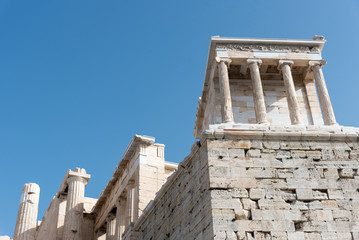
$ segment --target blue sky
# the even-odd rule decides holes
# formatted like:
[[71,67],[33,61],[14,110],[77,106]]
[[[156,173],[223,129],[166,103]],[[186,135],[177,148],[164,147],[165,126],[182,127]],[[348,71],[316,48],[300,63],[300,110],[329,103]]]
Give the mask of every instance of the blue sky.
[[328,42],[324,48],[323,58],[329,62],[323,69],[337,120],[342,125],[359,126],[358,90],[359,20],[359,2],[354,0],[332,1],[263,1],[117,1],[113,0],[105,1],[25,1],[1,0],[0,5],[0,154],[1,167],[0,180],[0,235],[13,235],[22,187],[26,182],[37,182],[41,187],[39,214],[40,220],[57,190],[67,169],[80,166],[93,176],[86,189],[86,196],[97,198],[110,178],[127,145],[135,134],[142,134],[156,137],[156,142],[166,144],[166,161],[180,162],[189,152],[194,140],[192,134],[198,98],[201,94],[210,36],[311,39],[315,34],[325,36]]

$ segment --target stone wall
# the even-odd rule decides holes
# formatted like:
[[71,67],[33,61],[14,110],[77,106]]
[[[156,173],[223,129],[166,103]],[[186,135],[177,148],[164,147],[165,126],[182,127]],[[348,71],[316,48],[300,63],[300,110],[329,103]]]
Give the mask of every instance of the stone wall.
[[179,166],[178,171],[171,176],[158,193],[156,197],[145,210],[143,215],[131,226],[127,227],[124,240],[137,239],[222,239],[247,240],[256,239],[275,240],[288,239],[292,240],[307,239],[359,239],[359,146],[358,133],[330,131],[327,129],[322,131],[295,131],[291,132],[269,131],[243,131],[224,130],[208,131],[192,149],[191,153]]
[[178,166],[178,171],[173,174],[162,187],[156,196],[155,200],[150,203],[145,210],[143,215],[135,223],[134,227],[127,227],[125,234],[125,240],[134,239],[209,239],[213,238],[212,214],[211,213],[208,170],[207,159],[207,152],[204,147],[199,148],[197,142],[192,148],[191,154]]
[[310,133],[300,132],[286,133],[262,132],[246,134],[245,132],[224,132],[220,134],[216,133],[202,141],[202,145],[207,145],[214,231],[215,239],[317,239],[359,239],[359,152],[358,135],[354,134],[334,133]]

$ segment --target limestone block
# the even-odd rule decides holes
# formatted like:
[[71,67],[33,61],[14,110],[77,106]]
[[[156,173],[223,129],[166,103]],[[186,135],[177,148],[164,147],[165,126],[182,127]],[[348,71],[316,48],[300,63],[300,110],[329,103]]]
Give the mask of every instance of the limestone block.
[[346,221],[335,221],[337,230],[337,232],[343,233],[347,233],[351,231],[350,222]]
[[300,232],[296,231],[297,232],[289,232],[287,233],[288,237],[288,240],[305,240],[304,232]]
[[352,239],[352,234],[349,232],[341,232],[337,233],[337,235],[338,239],[343,240],[352,240],[353,238]]
[[244,229],[248,231],[261,231],[262,229],[262,221],[243,220],[236,220],[231,227],[234,231],[243,231]]
[[350,231],[353,232],[359,232],[359,222],[357,221],[355,222],[350,222]]
[[330,148],[325,148],[323,149],[322,150],[322,159],[325,160],[329,160],[334,159],[334,154],[332,149]]
[[320,201],[316,200],[314,201],[309,202],[308,206],[309,210],[319,210],[323,209],[323,204],[322,202],[326,200],[324,200]]
[[307,168],[296,168],[293,170],[293,174],[295,178],[300,179],[308,179],[309,177],[309,172]]
[[274,140],[266,140],[268,141],[263,141],[263,147],[267,149],[279,149],[280,147],[280,142],[277,140],[278,141]]
[[211,198],[214,199],[232,199],[232,197],[231,192],[226,190],[222,190],[214,189],[215,190],[211,190],[210,195],[211,193]]
[[274,209],[272,210],[281,209],[290,209],[290,204],[286,203],[283,199],[261,199],[259,200],[258,201],[258,205],[260,209]]
[[260,188],[264,188],[264,189],[268,188],[272,188],[287,189],[288,187],[287,183],[286,183],[285,179],[271,179],[265,178],[267,179],[258,179],[257,183],[257,187]]
[[251,213],[247,210],[236,208],[235,210],[234,208],[235,215],[235,219],[238,220],[244,220],[249,219],[250,214]]
[[345,210],[334,210],[332,211],[333,213],[333,219],[337,221],[337,220],[340,221],[350,221],[352,220],[352,216],[351,211]]
[[349,154],[349,158],[355,160],[353,159],[358,160],[359,158],[359,150],[351,150]]
[[343,191],[338,189],[328,189],[329,200],[330,199],[344,199]]
[[305,158],[306,156],[306,151],[302,150],[292,150],[290,151],[291,153],[292,158]]
[[298,188],[296,189],[297,199],[300,200],[312,200],[313,198],[313,194],[311,189],[308,189]]
[[208,158],[213,158],[218,159],[220,157],[225,158],[227,157],[228,159],[229,155],[228,150],[225,148],[212,148],[208,149]]
[[[301,229],[305,232],[315,232],[328,231],[327,223],[322,221],[309,221],[307,222],[302,222],[301,225]],[[320,239],[320,234],[319,237]],[[316,239],[318,239],[317,237]]]
[[322,156],[322,155],[321,151],[306,151],[306,156],[311,159],[316,160],[320,160]]
[[305,232],[304,235],[305,239],[308,240],[316,240],[321,239],[321,236],[319,232]]
[[261,155],[261,153],[259,149],[251,149],[247,151],[246,156],[247,157],[260,157]]
[[249,168],[245,173],[247,177],[256,177],[254,178],[259,179],[263,178],[268,179],[275,178],[275,169],[270,167],[264,168],[255,167],[253,168]]
[[354,170],[352,169],[347,168],[345,169],[339,169],[339,177],[344,178],[353,178],[354,176]]
[[281,151],[277,151],[277,153],[275,157],[278,159],[289,158],[291,158],[291,154],[290,151],[284,150],[279,150]]
[[210,167],[209,169],[209,173],[211,177],[225,177],[230,175],[230,171],[229,167],[223,166],[213,166],[215,167]]
[[278,199],[289,200],[293,201],[296,200],[296,194],[291,190],[282,190],[274,188],[267,188],[265,189],[266,193],[265,198],[270,199]]
[[[241,179],[233,178],[229,180],[231,181],[229,186],[232,188],[252,188],[257,186],[257,180],[255,178],[251,178],[250,177],[246,178],[239,178]],[[228,179],[224,180],[222,181],[228,181]]]
[[216,148],[218,149],[223,148],[227,148],[231,149],[235,148],[242,149],[250,149],[251,147],[251,141],[249,140],[240,140],[236,139],[238,140],[219,140],[209,141],[208,144],[209,149]]
[[254,232],[254,239],[263,240],[271,240],[272,238],[270,232]]
[[214,219],[233,219],[235,218],[235,214],[233,210],[231,209],[212,209],[212,215]]
[[237,198],[248,198],[248,191],[244,188],[235,188],[231,190],[230,193],[232,197]]
[[329,240],[338,240],[337,235],[337,233],[335,232],[321,232],[321,235],[322,239]]
[[296,210],[308,210],[309,208],[308,204],[301,201],[295,201],[291,203],[291,209]]
[[242,198],[241,201],[243,205],[243,209],[249,210],[250,209],[258,209],[258,205],[256,201],[252,201],[251,199],[246,198]]
[[350,210],[355,210],[357,206],[357,203],[356,205],[357,200],[354,200],[350,201],[349,199],[346,199],[342,200],[336,200],[337,206],[337,208],[341,209]]
[[315,179],[287,179],[288,188],[290,189],[307,188],[314,189],[318,189],[319,185],[318,181]]
[[262,140],[252,140],[251,143],[251,147],[255,149],[263,149],[263,147]]
[[357,189],[343,189],[343,194],[346,199],[352,199],[359,200],[359,190]]
[[245,149],[231,148],[229,150],[228,148],[228,153],[230,158],[243,158],[245,157],[244,150]]
[[243,209],[242,204],[240,200],[241,199],[212,199],[212,208],[214,209],[218,208],[219,209]]
[[333,150],[333,151],[335,159],[340,160],[348,160],[349,156],[349,149],[347,148],[336,148],[334,149]]
[[247,240],[246,236],[246,232],[242,231],[240,231],[236,232],[236,234],[237,240]]
[[309,150],[311,147],[310,143],[306,141],[281,141],[280,144],[280,149],[293,150],[293,149],[302,150]]
[[294,177],[293,170],[294,169],[289,168],[285,168],[283,169],[276,169],[276,177],[279,178],[292,178]]
[[315,221],[332,221],[333,219],[332,211],[330,210],[317,210],[315,211],[311,211],[310,214],[310,220]]
[[312,168],[314,167],[314,163],[308,159],[284,159],[286,158],[282,159],[283,164],[283,167],[288,168]]
[[284,232],[278,232],[275,230],[276,231],[271,231],[272,240],[288,240],[287,233],[283,231]]
[[313,199],[319,200],[328,199],[328,194],[325,192],[324,192],[317,190],[313,190],[312,193],[313,195]]
[[256,200],[261,199],[265,197],[265,189],[259,189],[251,188],[249,192],[249,197],[254,200]]

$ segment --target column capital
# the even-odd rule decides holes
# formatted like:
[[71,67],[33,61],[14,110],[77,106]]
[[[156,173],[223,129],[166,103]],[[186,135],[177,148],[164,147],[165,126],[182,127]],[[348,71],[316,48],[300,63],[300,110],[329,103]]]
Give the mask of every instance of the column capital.
[[89,180],[91,176],[92,175],[87,174],[85,170],[86,169],[75,168],[75,170],[74,171],[70,170],[68,170],[67,174],[67,178],[66,180],[67,184],[68,184],[73,181],[80,181],[84,183],[86,185]]
[[223,62],[228,65],[233,61],[229,58],[226,58],[216,57],[216,62],[218,63]]
[[256,63],[260,66],[262,64],[262,60],[261,59],[251,58],[252,59],[247,59],[247,61],[246,61],[248,65],[253,64],[251,63]]
[[324,60],[312,60],[314,61],[309,61],[309,63],[308,63],[311,69],[316,66],[319,65],[320,67],[325,66],[327,62]]
[[123,204],[126,200],[126,197],[122,196],[121,195],[115,203],[115,206],[118,208],[123,205]]
[[283,65],[289,65],[290,66],[294,64],[294,61],[290,60],[281,59],[280,61],[279,59],[279,63],[278,66],[281,67]]
[[115,219],[116,215],[112,213],[109,213],[106,218],[106,221],[109,222],[110,222]]

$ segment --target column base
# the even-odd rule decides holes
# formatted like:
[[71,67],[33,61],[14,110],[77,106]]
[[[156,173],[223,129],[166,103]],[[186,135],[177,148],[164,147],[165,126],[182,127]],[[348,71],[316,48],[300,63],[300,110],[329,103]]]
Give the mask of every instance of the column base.
[[270,125],[270,122],[266,120],[264,121],[259,122],[256,124],[266,125]]

